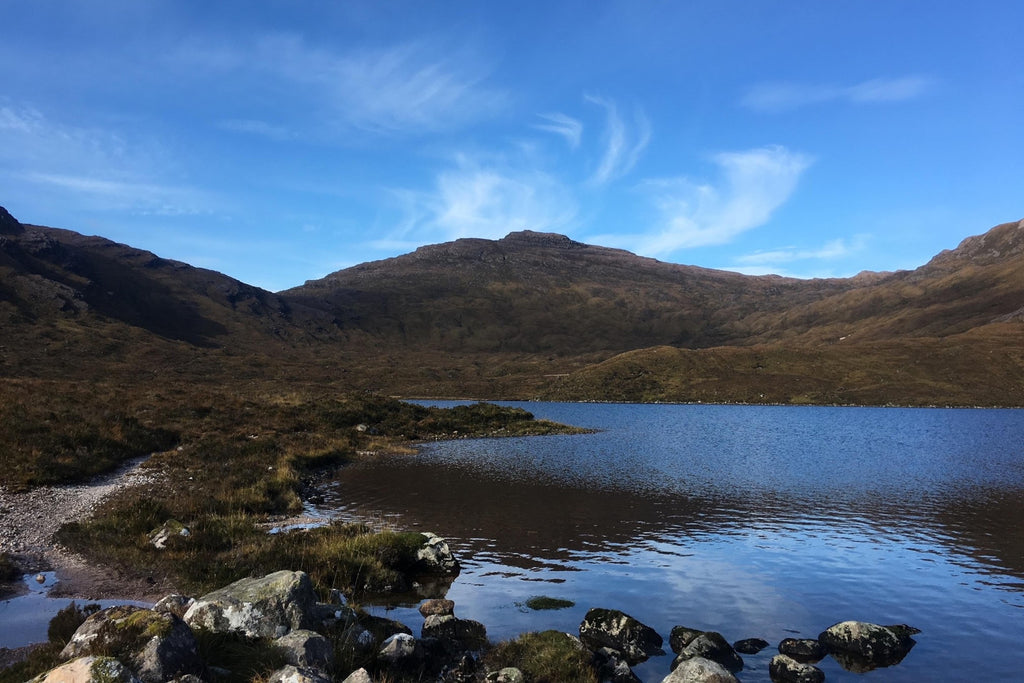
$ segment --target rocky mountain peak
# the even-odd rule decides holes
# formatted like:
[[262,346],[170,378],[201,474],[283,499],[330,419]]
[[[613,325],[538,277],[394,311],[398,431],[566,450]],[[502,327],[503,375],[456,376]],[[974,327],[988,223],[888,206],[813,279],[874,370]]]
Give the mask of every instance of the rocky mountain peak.
[[0,206],[0,234],[18,235],[24,232],[24,228],[4,207]]

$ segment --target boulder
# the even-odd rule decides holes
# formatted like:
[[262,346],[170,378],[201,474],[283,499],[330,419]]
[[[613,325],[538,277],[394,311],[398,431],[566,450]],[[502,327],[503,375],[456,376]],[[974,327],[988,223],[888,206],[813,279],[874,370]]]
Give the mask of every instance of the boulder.
[[379,658],[390,665],[400,667],[408,667],[415,663],[419,663],[423,658],[423,651],[418,642],[412,635],[403,633],[396,633],[385,640],[378,654]]
[[441,642],[447,652],[477,651],[484,647],[487,643],[487,637],[484,625],[476,621],[457,618],[453,615],[431,615],[425,619],[422,631],[422,638],[434,638]]
[[905,625],[883,626],[866,622],[844,621],[833,625],[819,635],[819,639],[826,649],[845,668],[851,671],[862,672],[899,663],[916,643],[911,636],[920,632],[918,629]]
[[769,664],[769,674],[773,683],[823,683],[825,676],[823,671],[811,664],[800,662],[784,654],[780,654],[773,657]]
[[199,656],[197,644],[193,633],[181,618],[169,613],[125,605],[113,607],[92,614],[79,627],[61,653],[62,658],[72,658],[96,654],[115,656],[131,668],[143,683],[160,683],[185,674],[202,675],[204,667]]
[[332,679],[324,672],[314,669],[310,669],[300,668],[289,664],[271,674],[267,680],[267,683],[332,683]]
[[489,683],[526,683],[525,676],[522,671],[514,667],[507,667],[498,671],[487,674],[485,680]]
[[314,669],[324,672],[329,671],[333,663],[333,648],[325,637],[313,631],[297,629],[274,641],[274,645],[282,650],[288,663],[301,669]]
[[166,549],[169,542],[176,538],[188,538],[191,534],[190,530],[178,520],[171,519],[167,521],[159,528],[151,532],[149,536],[150,544],[156,548],[161,550]]
[[640,683],[640,680],[632,670],[627,662],[623,659],[618,651],[605,647],[594,652],[594,665],[598,672],[599,680],[611,683]]
[[459,563],[452,553],[445,539],[429,532],[425,532],[421,534],[424,538],[424,545],[417,551],[416,560],[416,570],[428,574],[435,574],[456,575],[460,572],[461,568]]
[[432,599],[424,601],[419,607],[420,614],[425,618],[434,615],[453,615],[455,604],[452,600],[440,599]]
[[181,619],[184,615],[195,601],[193,598],[181,595],[174,594],[165,596],[154,605],[153,610],[159,612],[164,612],[173,614]]
[[73,660],[31,679],[28,683],[140,683],[133,673],[118,660],[108,656],[85,656]]
[[769,645],[768,641],[758,638],[749,638],[733,642],[733,647],[735,651],[741,654],[753,655],[758,653]]
[[678,625],[672,628],[669,641],[672,652],[679,654],[683,648],[704,631],[683,626]]
[[341,683],[373,683],[373,682],[369,674],[364,667],[350,673]]
[[694,657],[680,663],[668,676],[663,679],[661,683],[738,683],[738,679],[724,667],[716,662],[700,657]]
[[719,663],[733,674],[743,669],[743,660],[721,634],[711,631],[700,634],[686,645],[673,663],[674,668],[682,662],[693,658],[700,657]]
[[295,629],[307,629],[313,627],[316,599],[310,579],[305,573],[284,570],[259,578],[246,578],[201,597],[186,612],[184,619],[190,626],[217,632],[232,632],[252,638],[278,638]]
[[645,661],[650,657],[664,654],[662,637],[653,629],[621,611],[598,608],[594,608],[588,611],[581,623],[579,632],[581,641],[591,649],[595,650],[605,647],[615,650],[631,665]]
[[808,662],[813,663],[818,661],[825,657],[828,653],[824,646],[818,640],[812,639],[805,639],[785,638],[778,646],[779,653],[787,656],[800,662]]

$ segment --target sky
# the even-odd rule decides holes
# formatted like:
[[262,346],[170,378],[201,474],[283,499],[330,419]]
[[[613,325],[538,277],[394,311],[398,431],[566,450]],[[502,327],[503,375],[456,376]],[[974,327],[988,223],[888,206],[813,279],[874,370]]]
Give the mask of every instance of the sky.
[[464,237],[497,239],[519,229],[552,232],[666,261],[757,274],[826,278],[919,267],[940,251],[997,224],[1024,219],[1024,79],[1020,43],[1024,1],[776,0],[581,1],[101,0],[0,0],[0,203],[21,221],[99,235],[278,292],[349,266]]

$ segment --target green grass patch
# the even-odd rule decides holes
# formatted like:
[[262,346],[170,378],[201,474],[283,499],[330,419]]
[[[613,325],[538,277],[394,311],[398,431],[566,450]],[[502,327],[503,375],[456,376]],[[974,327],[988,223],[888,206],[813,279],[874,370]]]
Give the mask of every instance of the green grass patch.
[[556,610],[568,608],[575,606],[573,601],[545,596],[533,596],[524,602],[527,608],[537,611],[550,610]]
[[558,631],[549,631],[525,633],[514,639],[498,643],[484,657],[485,666],[492,671],[507,667],[515,667],[521,670],[531,683],[597,683],[599,679],[593,666],[591,653],[566,634]]

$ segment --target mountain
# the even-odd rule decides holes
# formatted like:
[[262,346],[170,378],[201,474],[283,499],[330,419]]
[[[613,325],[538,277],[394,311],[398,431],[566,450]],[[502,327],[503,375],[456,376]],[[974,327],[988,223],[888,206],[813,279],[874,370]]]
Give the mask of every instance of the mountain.
[[103,378],[162,377],[200,382],[235,381],[324,384],[418,396],[543,397],[567,400],[693,400],[775,402],[1024,405],[1024,221],[999,225],[911,271],[864,273],[852,278],[811,280],[741,274],[663,262],[546,233],[514,232],[500,240],[466,239],[425,247],[399,257],[359,265],[275,294],[224,276],[106,240],[57,229],[21,224],[0,208],[0,376]]

